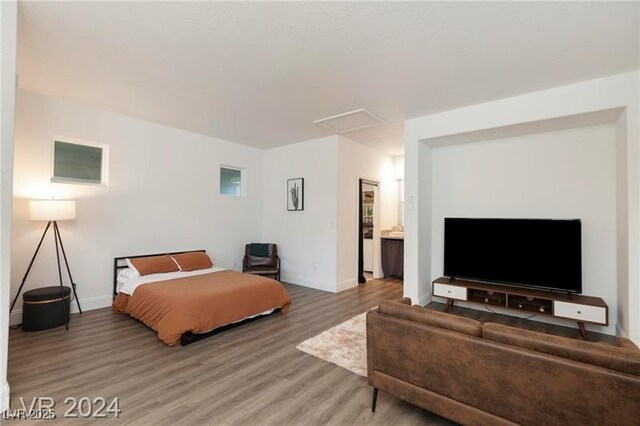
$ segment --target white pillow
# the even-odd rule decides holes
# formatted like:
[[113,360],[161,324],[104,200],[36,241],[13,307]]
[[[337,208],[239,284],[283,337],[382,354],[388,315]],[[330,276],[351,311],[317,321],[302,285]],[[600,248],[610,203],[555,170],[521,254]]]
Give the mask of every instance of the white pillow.
[[133,276],[140,276],[140,274],[138,271],[131,262],[129,258],[128,257],[125,261],[127,266],[134,274]]
[[126,268],[121,270],[120,270],[117,276],[117,283],[120,284],[124,284],[130,280],[131,279],[139,276],[136,272],[130,269]]

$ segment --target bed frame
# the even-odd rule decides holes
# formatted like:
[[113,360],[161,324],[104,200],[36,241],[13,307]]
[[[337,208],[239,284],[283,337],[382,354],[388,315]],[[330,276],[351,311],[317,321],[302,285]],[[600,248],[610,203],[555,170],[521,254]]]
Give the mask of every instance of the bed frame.
[[269,314],[261,315],[238,322],[219,327],[206,333],[196,334],[189,332],[182,334],[180,340],[180,345],[183,346],[193,343],[206,338],[235,328],[263,318],[266,317],[271,316],[280,311],[279,307]]
[[192,250],[186,251],[165,253],[161,253],[142,255],[119,257],[114,258],[113,277],[113,298],[117,297],[117,277],[119,270],[128,268],[126,263],[126,259],[131,259],[148,257],[168,255],[175,255],[193,252],[207,252],[203,249],[201,250]]
[[[236,323],[230,324],[217,328],[206,333],[196,334],[189,332],[182,334],[180,341],[181,347],[198,341],[248,323],[266,316],[270,316],[281,310],[277,308],[270,314],[266,315],[262,315],[244,320]],[[206,252],[206,250],[190,250],[187,251],[163,253],[118,257],[114,258],[113,277],[113,298],[117,297],[117,277],[119,270],[127,268],[126,259],[149,257],[167,255],[175,255],[193,252]]]

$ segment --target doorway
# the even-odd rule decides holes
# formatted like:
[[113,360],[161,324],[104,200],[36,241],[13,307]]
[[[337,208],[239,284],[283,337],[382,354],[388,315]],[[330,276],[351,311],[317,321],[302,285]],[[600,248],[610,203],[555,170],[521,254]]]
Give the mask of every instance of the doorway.
[[376,204],[379,203],[378,190],[378,183],[359,178],[359,203],[358,244],[359,250],[358,261],[358,283],[363,284],[369,279],[373,279],[375,261],[374,260],[375,253],[374,244],[376,232],[379,231],[375,228],[378,221],[376,217],[377,211]]

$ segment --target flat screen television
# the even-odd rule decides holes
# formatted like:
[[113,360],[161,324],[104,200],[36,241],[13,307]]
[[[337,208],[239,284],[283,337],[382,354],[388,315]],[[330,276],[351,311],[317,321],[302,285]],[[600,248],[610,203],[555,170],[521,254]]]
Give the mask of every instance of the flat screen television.
[[542,219],[449,218],[445,218],[444,231],[444,274],[449,277],[536,288],[541,289],[574,293],[582,293],[581,232],[581,223],[579,219],[562,220]]

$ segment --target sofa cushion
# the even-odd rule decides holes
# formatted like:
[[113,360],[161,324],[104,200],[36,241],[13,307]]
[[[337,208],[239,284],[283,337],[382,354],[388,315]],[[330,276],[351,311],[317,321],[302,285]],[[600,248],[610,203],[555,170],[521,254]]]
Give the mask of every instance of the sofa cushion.
[[435,311],[416,306],[411,306],[404,303],[392,301],[382,301],[379,306],[379,312],[383,314],[389,315],[408,320],[423,323],[432,326],[444,329],[458,332],[473,336],[482,337],[482,324],[475,320],[454,315],[442,312]]
[[483,338],[501,343],[589,364],[629,374],[640,375],[640,351],[625,347],[606,345],[551,335],[522,329],[494,323],[485,323],[483,327]]

